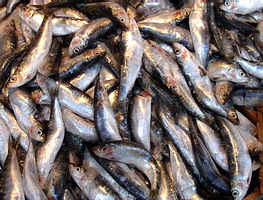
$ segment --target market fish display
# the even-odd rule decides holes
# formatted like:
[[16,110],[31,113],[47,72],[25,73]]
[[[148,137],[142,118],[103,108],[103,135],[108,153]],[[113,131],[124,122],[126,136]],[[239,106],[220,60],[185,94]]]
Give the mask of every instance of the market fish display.
[[71,1],[65,0],[53,1],[35,0],[30,2],[14,0],[0,1],[0,184],[0,199],[62,199],[119,200],[234,199],[241,200],[246,196],[261,165],[259,158],[263,151],[263,145],[257,138],[257,128],[250,118],[242,113],[244,109],[263,105],[263,56],[262,1],[252,0],[245,4],[241,1],[214,1],[192,0],[174,2],[167,0],[121,1]]

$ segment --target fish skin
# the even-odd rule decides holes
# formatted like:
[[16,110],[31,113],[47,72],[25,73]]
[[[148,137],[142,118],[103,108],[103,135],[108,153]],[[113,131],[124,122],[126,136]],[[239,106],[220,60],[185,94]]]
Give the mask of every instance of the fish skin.
[[108,17],[112,20],[118,23],[124,30],[129,28],[130,24],[129,23],[129,18],[125,10],[120,4],[111,2],[100,2],[96,3],[89,3],[81,7],[80,6],[80,10],[87,14],[94,15],[98,15],[102,17]]
[[42,189],[46,189],[48,181],[48,177],[54,163],[56,157],[64,139],[65,131],[64,123],[62,118],[62,114],[58,99],[59,98],[55,97],[54,102],[52,106],[52,110],[49,128],[47,134],[47,140],[43,143],[42,144],[37,151],[36,155],[38,174],[39,172],[39,177],[40,185]]
[[242,89],[237,89],[232,92],[230,97],[234,105],[247,106],[262,106],[263,104],[262,98],[263,96],[263,91],[260,89],[244,89],[240,88]]
[[102,142],[119,140],[123,140],[120,134],[119,133],[117,121],[116,121],[114,113],[109,101],[108,95],[103,84],[100,79],[100,74],[96,82],[94,98],[94,117],[96,130],[98,133]]
[[1,166],[4,166],[4,164],[8,154],[8,145],[10,134],[10,132],[8,128],[5,124],[3,120],[1,118],[0,121],[0,158]]
[[158,79],[174,94],[178,97],[180,101],[186,109],[187,111],[196,116],[201,120],[205,120],[206,118],[205,114],[204,114],[196,103],[191,94],[185,79],[176,62],[169,59],[165,56],[159,52],[159,49],[154,48],[146,41],[144,41],[144,54],[143,58],[144,66],[149,73],[153,76]]
[[217,117],[217,122],[222,129],[221,134],[225,143],[226,150],[228,159],[228,163],[230,176],[230,184],[232,196],[236,199],[243,199],[247,192],[249,184],[251,180],[252,170],[252,162],[245,142],[241,136],[236,132],[228,126],[227,121],[226,119]]
[[210,80],[215,81],[230,81],[236,83],[247,83],[249,80],[249,78],[245,71],[241,69],[240,68],[237,64],[233,63],[229,63],[225,61],[221,60],[214,59],[209,62],[207,70],[208,70],[208,73]]
[[14,142],[13,139],[9,138],[9,143],[8,156],[7,156],[1,177],[0,182],[0,195],[3,200],[25,200],[25,196],[23,186],[22,178],[19,166],[17,155],[17,142]]
[[27,151],[24,165],[23,174],[23,184],[26,198],[30,200],[41,199],[46,200],[48,199],[44,192],[42,190],[39,183],[38,177],[38,173],[36,163],[35,153],[33,145],[33,144],[30,140],[28,151]]
[[97,39],[102,35],[109,31],[113,28],[113,23],[110,19],[106,18],[100,18],[98,19],[93,21],[86,25],[82,27],[77,31],[75,33],[70,43],[69,50],[69,56],[72,57],[77,55],[81,53],[88,47]]
[[46,135],[44,132],[44,127],[37,119],[39,114],[35,104],[28,93],[26,91],[19,88],[10,88],[9,91],[9,97],[10,103],[16,117],[18,123],[21,128],[27,133],[29,137],[35,140],[40,142],[44,142],[46,139]]
[[62,58],[59,67],[59,74],[60,78],[64,79],[67,78],[72,77],[72,75],[76,74],[84,68],[85,68],[89,67],[100,59],[105,56],[106,52],[101,46],[97,46],[96,48],[91,49],[87,49],[86,51],[79,55],[72,58],[66,56]]
[[121,199],[126,200],[135,200],[135,197],[117,183],[107,171],[96,161],[87,148],[85,148],[83,160],[83,167],[86,169],[93,168],[91,169],[96,169],[97,173],[99,173],[110,185],[113,189],[113,190],[117,192],[121,198]]
[[140,22],[142,23],[138,23],[139,30],[148,35],[167,43],[177,42],[182,44],[184,45],[191,50],[193,49],[193,44],[192,39],[190,33],[187,29],[182,28],[179,26],[174,26],[169,24],[157,23],[144,23]]
[[146,92],[142,91],[134,97],[131,109],[131,128],[133,136],[136,139],[134,140],[142,145],[143,145],[146,150],[150,151],[151,146],[150,143],[150,134],[151,114],[151,103],[152,99],[151,95]]
[[198,195],[197,191],[197,188],[195,184],[195,182],[193,178],[186,167],[182,159],[176,149],[171,142],[168,142],[168,144],[170,152],[171,168],[174,181],[175,181],[175,186],[178,192],[179,196],[183,199],[203,199]]
[[[81,19],[70,18],[58,17],[53,17],[52,20],[52,34],[56,36],[62,36],[70,34],[75,32],[81,28],[83,26],[89,23],[89,21]],[[18,14],[22,19],[24,21],[36,32],[38,31],[44,18],[44,14],[41,13],[29,7],[25,7],[19,6],[17,7],[18,11]]]
[[59,153],[58,154],[53,167],[51,171],[49,176],[50,176],[48,187],[47,194],[48,199],[55,199],[53,200],[64,199],[61,197],[63,197],[66,186],[67,179],[68,173],[68,163],[69,161],[68,156],[68,152],[62,147]]
[[240,57],[236,57],[235,60],[247,73],[257,78],[262,79],[263,79],[263,64],[260,62],[251,62]]
[[216,81],[215,88],[215,95],[217,99],[218,102],[222,105],[224,105],[229,99],[231,91],[232,92],[234,85],[234,84],[229,81]]
[[72,77],[69,82],[70,84],[83,91],[85,91],[89,86],[95,79],[101,70],[101,64],[100,62],[96,62],[91,66],[84,69],[83,69],[81,73],[75,77]]
[[182,66],[182,70],[187,78],[189,79],[197,97],[200,102],[204,104],[207,108],[219,115],[225,117],[233,122],[233,123],[238,124],[238,120],[236,118],[232,118],[231,113],[228,112],[223,109],[216,99],[212,86],[212,84],[210,80],[206,70],[192,54],[183,46],[177,43],[173,43],[173,48],[176,55],[177,60],[181,65]]
[[134,171],[130,169],[126,164],[110,161],[106,159],[101,158],[97,158],[97,160],[113,178],[123,187],[129,192],[139,199],[145,200],[149,199],[149,195],[150,191],[149,189],[143,181],[143,180],[138,177]]
[[210,47],[210,37],[208,21],[207,4],[207,2],[202,0],[195,0],[191,13],[189,17],[189,22],[191,37],[192,35],[193,44],[197,59],[199,60],[202,65],[206,68],[207,64]]
[[18,123],[15,117],[7,107],[1,102],[0,103],[0,117],[4,122],[9,129],[10,132],[13,138],[15,139],[19,138],[19,143],[25,151],[27,151],[29,144],[29,139],[27,134],[22,130],[18,124]]
[[16,47],[16,39],[15,30],[16,32],[15,22],[13,18],[7,17],[9,18],[7,18],[0,22],[0,30],[1,28],[0,40],[1,44],[0,49],[0,55],[2,55],[15,49]]
[[[128,141],[123,141],[117,141],[106,143],[93,147],[92,151],[98,156],[109,160],[122,162],[124,163],[133,165],[144,173],[149,179],[151,183],[151,189],[150,198],[154,198],[158,195],[160,184],[160,170],[155,160],[149,152],[145,150],[142,146],[134,142]],[[141,162],[137,162],[139,158]]]
[[117,193],[113,190],[100,174],[97,173],[95,169],[90,168],[86,170],[77,166],[72,165],[71,163],[69,166],[69,172],[71,176],[76,183],[81,189],[87,198],[97,200],[120,200],[120,198]]
[[52,15],[50,15],[45,17],[37,35],[36,34],[36,39],[27,52],[24,56],[21,62],[17,67],[15,70],[14,74],[12,74],[7,85],[7,87],[13,88],[16,87],[23,85],[33,79],[37,72],[38,67],[41,63],[41,62],[45,57],[48,53],[51,47],[52,41]]
[[138,22],[141,23],[166,23],[174,25],[178,25],[181,22],[186,18],[189,17],[191,10],[191,8],[185,8],[183,9],[178,10],[166,9],[161,11],[157,13],[150,15],[149,15],[144,19]]
[[259,0],[252,0],[248,1],[245,5],[242,1],[243,0],[226,0],[220,5],[220,9],[225,10],[223,11],[228,12],[236,14],[244,15],[249,14],[262,9],[263,7],[263,1]]
[[62,108],[63,122],[64,120],[65,127],[67,131],[73,134],[77,135],[83,140],[87,142],[93,143],[97,141],[98,141],[98,137],[97,132],[96,132],[94,123],[77,115],[68,109],[66,108]]

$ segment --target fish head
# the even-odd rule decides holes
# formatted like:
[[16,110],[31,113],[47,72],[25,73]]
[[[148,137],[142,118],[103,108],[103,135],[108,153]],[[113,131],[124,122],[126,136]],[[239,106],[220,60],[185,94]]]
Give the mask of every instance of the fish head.
[[15,30],[15,21],[16,20],[13,19],[9,20],[8,24],[7,22],[3,30],[2,31],[6,33],[14,32]]
[[29,136],[36,141],[40,142],[44,142],[46,139],[46,134],[45,136],[43,128],[42,124],[41,124],[37,121],[36,120],[35,124],[30,127],[29,126],[28,132]]
[[35,12],[36,11],[31,8],[24,6],[18,6],[17,9],[18,14],[21,18],[23,21],[28,22],[29,22],[29,21],[34,14]]
[[84,172],[85,174],[85,172],[84,168],[81,167],[71,163],[69,165],[69,172],[71,176],[75,181],[79,181],[83,179],[84,176],[85,178]]
[[238,125],[239,123],[239,119],[235,109],[230,109],[227,113],[227,119],[233,123],[234,125]]
[[117,19],[118,22],[121,26],[122,27],[127,30],[128,30],[130,26],[130,22],[129,18],[127,14],[123,8],[115,8],[117,9],[113,9],[112,12],[113,16]]
[[24,81],[24,79],[20,73],[16,73],[15,71],[15,73],[11,75],[8,81],[7,86],[9,88],[14,88],[18,87],[22,85]]
[[80,54],[84,50],[87,45],[88,47],[88,43],[86,42],[85,41],[82,37],[77,34],[76,34],[71,41],[69,48],[69,56],[72,57]]
[[222,4],[221,2],[220,9],[222,9],[224,11],[232,13],[236,11],[237,7],[237,3],[235,1],[231,0],[225,0]]
[[234,179],[231,183],[231,193],[233,198],[236,199],[243,199],[246,194],[247,190],[246,189],[250,183],[251,179],[252,178],[248,177],[247,180],[241,179],[242,178],[236,179]]
[[228,90],[227,86],[223,85],[220,85],[217,89],[216,87],[216,92],[215,92],[217,99],[219,103],[224,105],[228,100],[229,99]]
[[98,156],[106,159],[110,159],[110,160],[114,158],[113,151],[114,146],[113,146],[110,144],[102,144],[104,145],[99,145],[92,148],[93,153],[94,153]]
[[180,16],[178,16],[178,19],[182,19],[188,17],[190,14],[192,10],[192,8],[183,8],[185,9],[181,9]]
[[246,72],[239,68],[233,71],[233,75],[239,82],[244,83],[248,82],[250,79],[248,75],[247,76]]

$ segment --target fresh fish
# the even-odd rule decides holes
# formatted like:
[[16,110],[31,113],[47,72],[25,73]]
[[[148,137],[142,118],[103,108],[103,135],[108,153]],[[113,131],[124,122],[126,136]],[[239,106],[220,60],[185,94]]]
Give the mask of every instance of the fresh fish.
[[195,182],[193,178],[186,167],[182,159],[176,149],[173,145],[172,142],[168,142],[170,153],[171,167],[173,178],[175,182],[175,186],[181,199],[203,199],[198,195],[197,191],[197,188]]
[[18,65],[14,72],[11,76],[7,85],[7,87],[12,88],[21,86],[33,79],[37,72],[38,68],[42,61],[48,53],[51,47],[52,41],[52,15],[46,15],[46,16],[42,23],[38,33],[36,39],[24,56],[22,60]]
[[133,100],[133,104],[131,110],[131,126],[133,137],[136,139],[134,140],[142,145],[143,145],[146,150],[150,151],[151,146],[150,145],[150,134],[151,114],[151,101],[152,97],[147,93],[143,91],[136,95]]
[[123,164],[122,164],[104,159],[100,158],[97,159],[108,172],[108,173],[112,175],[116,181],[128,191],[136,197],[144,200],[148,199],[150,191],[149,189],[143,181],[137,176],[135,172],[130,170],[129,167],[128,167]]
[[17,147],[18,143],[13,141],[14,140],[10,138],[9,140],[8,155],[6,159],[2,174],[1,173],[0,186],[0,195],[3,200],[25,200],[25,196],[23,186],[22,178],[19,166],[17,155]]
[[75,77],[71,78],[69,82],[70,84],[83,91],[85,91],[89,86],[95,79],[99,73],[101,69],[101,65],[103,65],[99,62],[97,62],[93,64],[93,65],[82,70],[80,74]]
[[29,144],[29,139],[27,135],[20,127],[17,122],[15,117],[11,111],[1,102],[0,103],[0,117],[4,122],[5,124],[8,128],[13,138],[15,139],[19,138],[19,143],[25,151],[27,151]]
[[174,26],[169,24],[157,23],[149,23],[140,22],[138,25],[139,29],[144,33],[155,38],[167,43],[177,42],[182,44],[184,45],[191,50],[193,49],[193,44],[192,39],[190,33],[187,29],[182,28],[179,26]]
[[1,44],[0,49],[0,55],[4,55],[5,53],[10,52],[16,48],[16,40],[15,29],[16,31],[15,23],[14,19],[13,19],[9,17],[4,20],[0,22],[0,30],[1,28],[0,40]]
[[44,192],[42,191],[38,178],[38,172],[36,162],[35,153],[33,145],[33,144],[30,140],[29,144],[29,148],[28,148],[25,160],[23,172],[23,184],[26,198],[30,200],[41,199],[46,200],[48,199]]
[[263,106],[263,90],[261,89],[235,89],[231,94],[231,99],[234,105],[246,106],[250,107],[251,106]]
[[[140,170],[147,176],[151,183],[151,188],[150,199],[154,198],[158,195],[160,184],[160,170],[155,160],[149,152],[145,150],[142,146],[136,143],[128,141],[115,141],[93,147],[93,152],[98,156],[107,159],[115,161],[123,162],[127,164],[130,164],[134,166]],[[140,160],[140,162],[137,161]]]
[[82,19],[88,21],[90,21],[90,19],[85,15],[81,12],[73,8],[59,8],[54,11],[54,16],[59,17],[65,17],[69,18]]
[[234,85],[229,81],[216,81],[215,88],[215,95],[217,99],[217,100],[220,104],[224,104],[228,101]]
[[119,24],[125,29],[128,29],[130,25],[129,18],[124,8],[117,3],[109,2],[101,2],[97,3],[89,3],[80,8],[83,12],[89,15],[97,15],[101,16],[108,17]]
[[141,23],[166,23],[168,24],[177,25],[181,22],[188,17],[189,17],[191,10],[190,8],[183,8],[185,9],[175,10],[163,10],[157,13],[148,16],[143,20],[139,22]]
[[83,167],[86,169],[96,169],[97,173],[99,173],[108,183],[119,195],[122,199],[133,200],[135,200],[135,197],[134,197],[126,190],[117,183],[103,167],[94,159],[88,150],[89,149],[85,149],[83,161]]
[[5,124],[3,120],[1,118],[0,121],[0,160],[1,164],[0,166],[4,166],[6,158],[7,158],[8,152],[8,145],[10,136],[10,132],[8,128]]
[[78,72],[84,68],[84,69],[91,66],[93,64],[101,58],[106,54],[105,50],[104,50],[99,46],[98,46],[95,48],[86,50],[86,51],[79,55],[75,57],[71,58],[67,56],[63,57],[61,60],[59,67],[59,76],[64,79],[70,77]]
[[193,87],[197,97],[199,101],[212,111],[220,115],[225,117],[235,124],[238,124],[238,120],[236,118],[232,118],[232,117],[229,112],[225,111],[217,101],[212,87],[212,83],[211,83],[206,70],[202,65],[200,65],[198,60],[183,46],[177,43],[173,43],[173,46],[176,57],[179,63],[181,64],[183,72],[190,82]]
[[55,200],[62,199],[66,186],[68,171],[68,158],[67,151],[64,150],[63,147],[62,148],[58,154],[49,176],[50,178],[49,182],[48,187],[47,195],[48,199],[53,199]]
[[226,171],[228,171],[228,162],[226,153],[226,149],[224,147],[224,143],[219,133],[215,132],[214,130],[204,123],[199,120],[196,120],[198,128],[201,134],[208,151],[209,151],[210,155],[219,166]]
[[229,63],[225,61],[221,60],[219,60],[213,59],[215,60],[211,60],[208,65],[208,73],[210,80],[217,81],[229,81],[237,83],[245,83],[249,81],[249,79],[247,75],[237,64],[233,63]]
[[109,102],[108,95],[105,89],[104,84],[100,81],[100,77],[98,77],[95,88],[94,103],[94,114],[95,126],[98,133],[102,142],[119,140],[123,140],[119,133],[117,122],[115,118],[113,110]]
[[192,35],[193,44],[197,59],[199,60],[202,65],[202,66],[206,68],[210,49],[210,37],[208,21],[207,5],[207,1],[199,0],[195,0],[191,13],[189,17],[189,22],[191,37]]
[[202,120],[205,120],[206,118],[205,114],[204,114],[196,103],[191,94],[185,79],[176,62],[172,61],[159,52],[159,49],[153,47],[146,41],[144,41],[144,53],[143,58],[144,66],[151,75],[155,74],[156,78],[161,79],[162,83],[174,94],[178,97],[180,101],[186,109],[188,111]]
[[244,15],[249,14],[262,9],[263,7],[263,2],[260,0],[252,0],[248,1],[245,5],[241,0],[224,0],[224,4],[223,2],[220,6],[220,8],[223,10],[227,12]]
[[27,133],[29,137],[35,140],[40,142],[44,142],[46,140],[46,136],[44,132],[44,127],[37,119],[39,114],[35,104],[34,103],[27,92],[21,89],[17,88],[10,88],[9,91],[9,97],[10,103],[16,117],[18,123],[21,128]]
[[88,24],[80,28],[74,35],[71,41],[69,48],[69,56],[75,56],[81,53],[94,42],[94,40],[98,39],[99,37],[107,32],[113,28],[113,24],[111,20],[107,18],[100,18],[96,20],[95,20]]
[[104,178],[93,169],[91,168],[87,170],[83,168],[70,164],[69,167],[69,172],[71,176],[77,184],[81,189],[87,198],[97,200],[119,200],[120,198],[116,192],[110,188],[109,184],[104,180]]
[[225,143],[226,153],[227,151],[228,164],[230,176],[230,185],[231,189],[232,197],[236,199],[243,199],[247,192],[249,184],[250,184],[252,172],[252,162],[245,142],[241,136],[227,125],[227,123],[226,119],[222,118],[218,118],[217,121],[219,124],[221,128],[221,134]]
[[39,177],[40,185],[42,189],[46,189],[48,181],[48,178],[55,161],[56,157],[64,139],[65,131],[64,123],[62,117],[61,109],[59,103],[59,101],[57,97],[55,97],[54,100],[52,107],[52,111],[50,121],[49,128],[47,134],[47,140],[43,143],[42,144],[37,151],[36,155],[38,174],[39,172]]
[[[89,23],[89,21],[81,19],[70,18],[60,17],[53,17],[52,20],[52,34],[58,36],[62,36],[70,34],[75,32],[81,28],[83,26]],[[18,14],[21,18],[24,21],[36,32],[38,31],[44,19],[44,14],[33,9],[28,7],[24,7],[18,6]]]
[[65,127],[67,131],[73,134],[77,135],[82,139],[87,142],[91,142],[92,143],[97,141],[98,139],[98,137],[97,132],[96,132],[94,123],[75,114],[73,112],[66,108],[62,108],[63,122],[64,120]]
[[260,79],[263,79],[263,63],[259,62],[253,63],[255,62],[251,62],[239,57],[236,57],[235,60],[239,65],[241,65],[242,68],[249,74]]

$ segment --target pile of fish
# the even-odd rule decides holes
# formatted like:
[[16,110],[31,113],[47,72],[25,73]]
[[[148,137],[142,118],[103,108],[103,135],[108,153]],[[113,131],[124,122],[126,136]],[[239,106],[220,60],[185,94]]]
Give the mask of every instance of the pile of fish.
[[74,200],[78,199],[101,200],[121,200],[222,199],[242,199],[254,188],[252,179],[261,165],[259,158],[263,150],[263,145],[258,141],[256,127],[245,115],[238,111],[242,105],[254,110],[258,106],[263,106],[263,91],[262,87],[263,71],[263,12],[263,2],[259,0],[252,0],[245,2],[240,0],[210,1],[203,0],[173,1],[166,0],[116,1],[49,1],[33,0],[29,2],[18,0],[0,0],[0,164],[0,199],[23,199],[36,200],[55,199]]

